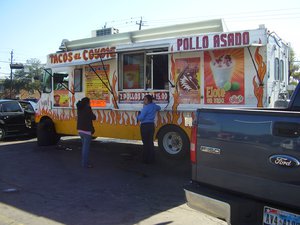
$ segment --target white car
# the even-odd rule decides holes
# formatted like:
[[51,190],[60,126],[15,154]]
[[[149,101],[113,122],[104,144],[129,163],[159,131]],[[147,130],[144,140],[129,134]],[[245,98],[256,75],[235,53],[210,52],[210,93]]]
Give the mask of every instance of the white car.
[[33,102],[34,101],[22,100],[18,100],[21,105],[23,109],[31,112],[36,112],[37,110],[37,103]]

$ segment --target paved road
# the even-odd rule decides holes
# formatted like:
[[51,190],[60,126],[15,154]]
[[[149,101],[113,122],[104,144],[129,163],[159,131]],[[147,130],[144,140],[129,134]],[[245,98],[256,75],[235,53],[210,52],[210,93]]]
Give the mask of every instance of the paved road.
[[170,161],[160,156],[155,165],[145,165],[141,163],[141,145],[135,145],[96,140],[92,144],[91,157],[95,167],[91,169],[84,169],[80,167],[80,140],[76,137],[62,139],[58,146],[44,147],[38,147],[34,139],[19,141],[8,141],[0,143],[0,225],[18,225],[22,224],[35,225],[47,224],[52,225],[60,224],[77,225],[97,224],[102,225],[129,225],[133,224],[146,225],[158,224],[163,225],[167,224],[178,225],[184,224],[189,225],[199,224],[208,225],[223,225],[227,223],[195,211],[187,206],[184,195],[183,186],[189,181],[190,173],[189,161]]

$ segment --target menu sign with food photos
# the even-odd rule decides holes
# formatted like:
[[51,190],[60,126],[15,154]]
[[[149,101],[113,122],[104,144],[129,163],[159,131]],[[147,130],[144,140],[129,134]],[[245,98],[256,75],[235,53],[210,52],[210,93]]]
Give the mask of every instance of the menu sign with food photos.
[[68,107],[69,105],[69,91],[67,90],[54,90],[54,99],[53,106],[58,107]]
[[212,50],[204,52],[204,104],[245,104],[244,77],[244,50],[241,48],[237,49]]
[[[109,64],[105,65],[104,66],[100,65],[93,66],[93,69],[89,67],[85,67],[85,76],[86,80],[85,85],[86,95],[91,101],[91,105],[94,107],[104,107],[107,105],[104,103],[108,103],[110,102],[109,93],[110,93],[108,89],[107,88],[109,85],[109,81],[106,75],[107,74],[109,74],[110,70]],[[100,76],[101,80],[99,78]]]
[[175,63],[176,75],[176,87],[179,94],[179,103],[186,104],[199,104],[200,102],[200,58],[182,58],[180,59],[176,59]]

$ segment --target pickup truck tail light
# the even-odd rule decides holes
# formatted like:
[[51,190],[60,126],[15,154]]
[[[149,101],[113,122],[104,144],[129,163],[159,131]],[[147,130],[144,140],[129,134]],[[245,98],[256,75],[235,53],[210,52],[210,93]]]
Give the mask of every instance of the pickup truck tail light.
[[190,158],[192,163],[196,163],[196,154],[197,138],[197,125],[193,125],[192,127],[191,136],[190,151]]

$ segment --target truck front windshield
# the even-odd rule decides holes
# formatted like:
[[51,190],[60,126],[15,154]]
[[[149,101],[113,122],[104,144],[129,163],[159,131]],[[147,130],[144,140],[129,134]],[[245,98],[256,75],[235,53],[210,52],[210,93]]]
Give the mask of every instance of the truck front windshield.
[[51,81],[52,73],[51,69],[45,69],[44,72],[43,76],[43,80],[42,85],[44,94],[45,93],[50,93],[52,89],[52,83]]

